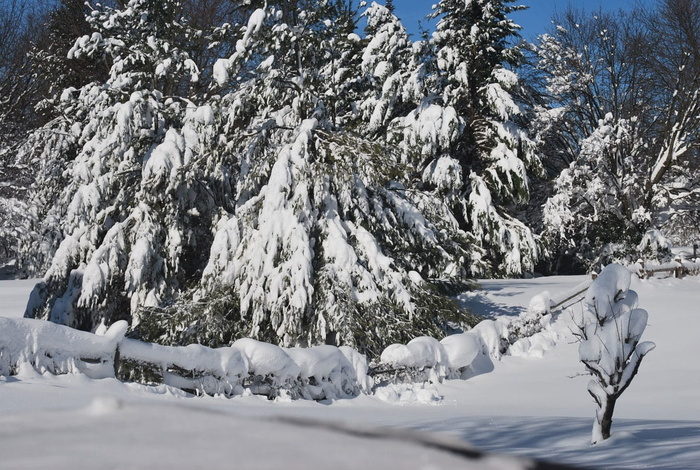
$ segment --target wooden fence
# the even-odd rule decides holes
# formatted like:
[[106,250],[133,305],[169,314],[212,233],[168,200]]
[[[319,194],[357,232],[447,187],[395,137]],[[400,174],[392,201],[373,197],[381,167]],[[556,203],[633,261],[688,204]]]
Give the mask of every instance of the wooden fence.
[[695,275],[700,274],[700,262],[684,260],[680,258],[676,258],[675,260],[669,263],[660,264],[656,265],[639,262],[633,266],[636,270],[632,270],[641,278],[644,279],[652,277],[658,273],[667,273],[676,278],[682,278],[687,275]]
[[[646,264],[642,260],[633,265],[629,266],[630,271],[641,279],[648,279],[659,273],[666,273],[680,279],[688,275],[700,275],[700,262],[684,260],[677,257],[674,261],[662,264]],[[570,306],[583,300],[585,293],[592,282],[597,276],[595,272],[591,274],[591,279],[583,282],[572,289],[550,299],[550,311],[562,310]]]

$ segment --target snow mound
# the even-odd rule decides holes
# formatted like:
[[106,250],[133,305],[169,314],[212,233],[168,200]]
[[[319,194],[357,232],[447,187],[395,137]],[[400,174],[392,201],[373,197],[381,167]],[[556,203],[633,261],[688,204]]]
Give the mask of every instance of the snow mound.
[[375,390],[375,396],[379,399],[385,402],[396,405],[434,405],[442,403],[443,397],[433,385],[424,383],[418,384],[406,384],[401,383],[397,384],[389,384],[385,386],[379,387]]
[[441,340],[441,344],[446,352],[451,371],[450,378],[463,378],[469,367],[482,351],[482,345],[480,336],[471,331],[466,333],[451,335]]
[[327,345],[308,348],[291,348],[284,350],[301,369],[300,377],[302,381],[305,398],[316,399],[324,399],[347,398],[358,395],[362,391],[362,387],[358,384],[357,375],[353,365],[338,347]]
[[47,322],[27,319],[9,319],[0,317],[0,375],[11,375],[22,372],[28,366],[40,373],[49,372],[53,374],[82,373],[91,378],[101,378],[114,376],[114,357],[117,345],[123,338],[128,326],[125,321],[119,321],[112,325],[103,336],[100,336]]
[[84,374],[91,378],[124,377],[140,379],[140,370],[147,370],[161,378],[164,386],[173,387],[190,392],[212,395],[234,396],[252,393],[280,399],[292,398],[321,399],[347,398],[371,391],[373,382],[368,373],[368,366],[365,357],[349,347],[339,348],[327,345],[308,348],[291,348],[286,350],[274,345],[247,338],[239,339],[231,347],[211,348],[195,344],[177,347],[160,345],[124,338],[128,325],[126,321],[119,321],[107,329],[102,324],[94,334],[41,320],[0,318],[0,376],[17,375],[28,367],[40,373],[63,374]]

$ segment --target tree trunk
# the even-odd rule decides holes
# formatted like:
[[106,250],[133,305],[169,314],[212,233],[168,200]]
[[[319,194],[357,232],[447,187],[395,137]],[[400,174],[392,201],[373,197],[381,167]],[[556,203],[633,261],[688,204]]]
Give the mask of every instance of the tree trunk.
[[613,396],[607,395],[605,400],[597,411],[592,433],[592,445],[597,444],[609,438],[611,434],[612,419],[617,398],[617,396]]

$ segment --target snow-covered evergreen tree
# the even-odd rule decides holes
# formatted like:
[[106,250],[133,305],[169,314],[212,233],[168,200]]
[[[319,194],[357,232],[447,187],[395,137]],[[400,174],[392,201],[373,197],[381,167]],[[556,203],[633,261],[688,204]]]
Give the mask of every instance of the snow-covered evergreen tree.
[[[385,345],[427,331],[440,336],[448,318],[459,322],[467,319],[428,284],[427,278],[460,275],[463,251],[446,230],[425,218],[399,180],[403,172],[396,155],[363,136],[343,129],[339,124],[352,117],[353,108],[344,93],[357,81],[343,64],[352,63],[356,37],[343,2],[290,2],[254,11],[235,55],[217,63],[218,84],[227,88],[242,70],[256,70],[249,78],[238,83],[235,91],[221,98],[227,109],[226,147],[241,160],[236,205],[221,221],[195,301],[212,303],[222,291],[234,293],[229,305],[241,312],[228,320],[240,327],[235,333],[288,345],[324,342],[348,344],[377,355]],[[177,341],[186,341],[187,334],[202,335],[223,315],[212,310],[191,322],[189,331],[181,331]],[[349,54],[334,55],[350,49]]]
[[[97,9],[88,19],[95,32],[78,40],[69,55],[109,61],[109,80],[62,92],[57,118],[30,136],[23,148],[45,161],[36,190],[36,241],[24,247],[27,254],[49,239],[58,241],[41,251],[52,260],[44,281],[34,289],[27,314],[88,330],[126,318],[140,337],[172,343],[200,342],[218,346],[248,336],[287,345],[342,342],[376,354],[387,344],[427,333],[439,336],[451,325],[469,322],[471,318],[435,289],[428,279],[448,277],[462,279],[466,254],[454,224],[425,217],[421,207],[439,205],[433,196],[404,190],[403,180],[409,173],[396,154],[345,124],[357,122],[362,42],[355,32],[355,11],[342,1],[271,2],[252,12],[243,24],[223,27],[238,38],[231,56],[216,61],[211,72],[212,84],[206,95],[193,95],[200,87],[191,87],[202,75],[186,51],[189,38],[203,36],[179,18],[180,7],[177,1],[132,0],[121,9]],[[59,184],[51,184],[53,174],[65,179]],[[46,134],[53,138],[37,145]]]
[[386,138],[386,128],[393,119],[401,115],[404,104],[402,93],[403,86],[409,74],[412,57],[412,43],[404,26],[394,14],[391,4],[384,6],[374,2],[362,14],[367,23],[365,29],[366,37],[361,59],[361,73],[360,81],[364,93],[360,96],[358,104],[362,125],[370,135],[376,135],[378,139]]
[[518,28],[507,15],[522,8],[502,0],[443,0],[436,5],[433,16],[439,19],[436,31],[427,43],[415,45],[419,58],[404,88],[404,94],[418,105],[394,128],[403,134],[403,144],[408,161],[421,171],[424,186],[442,197],[460,226],[471,238],[472,246],[467,268],[474,274],[518,274],[532,269],[540,254],[537,239],[527,225],[517,218],[519,205],[527,202],[529,196],[528,169],[538,170],[539,163],[534,144],[518,122],[522,110],[516,94],[519,84],[518,75],[511,69],[521,61],[520,48],[511,43],[517,39]]
[[32,134],[24,145],[24,152],[34,152],[44,165],[38,176],[35,194],[37,239],[23,249],[25,253],[38,251],[51,259],[53,248],[46,240],[61,241],[43,282],[36,286],[27,309],[27,316],[47,319],[83,329],[94,329],[100,322],[110,324],[119,319],[131,319],[140,306],[160,304],[174,294],[203,266],[196,254],[208,246],[203,240],[211,240],[207,217],[211,202],[192,162],[203,148],[197,128],[213,121],[211,110],[194,108],[184,97],[190,83],[197,80],[197,68],[181,46],[194,32],[180,21],[178,1],[131,0],[123,9],[105,8],[93,11],[88,20],[95,32],[78,39],[68,56],[87,57],[111,63],[109,78],[105,84],[97,82],[63,92],[58,103],[60,116]]

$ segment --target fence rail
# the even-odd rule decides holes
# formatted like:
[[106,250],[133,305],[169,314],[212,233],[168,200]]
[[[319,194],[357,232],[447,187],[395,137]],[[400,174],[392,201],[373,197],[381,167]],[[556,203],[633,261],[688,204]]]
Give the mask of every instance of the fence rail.
[[[646,264],[642,260],[633,265],[629,266],[630,271],[641,279],[647,279],[652,277],[658,273],[668,273],[679,279],[689,275],[700,275],[700,263],[697,259],[694,261],[685,260],[677,258],[673,261],[668,263],[658,264]],[[568,307],[583,300],[585,293],[592,282],[597,277],[597,273],[593,272],[590,279],[583,282],[572,289],[556,296],[552,297],[549,302],[550,311],[560,310]]]
[[349,347],[319,346],[308,348],[284,348],[250,339],[240,339],[230,347],[210,348],[195,344],[184,346],[165,346],[124,338],[128,325],[123,320],[112,325],[104,335],[93,334],[42,320],[0,318],[0,375],[9,376],[18,374],[24,367],[30,367],[41,373],[48,372],[55,375],[80,373],[96,379],[114,377],[124,381],[165,384],[196,394],[232,396],[249,392],[273,398],[281,394],[313,400],[350,397],[370,391],[371,383],[367,375],[368,368],[365,358]]
[[700,274],[700,262],[684,260],[680,258],[676,258],[674,261],[667,263],[655,265],[651,264],[647,264],[643,262],[639,262],[633,266],[633,272],[643,279],[652,277],[658,273],[668,273],[672,275],[676,278],[682,278],[687,275],[695,275]]

